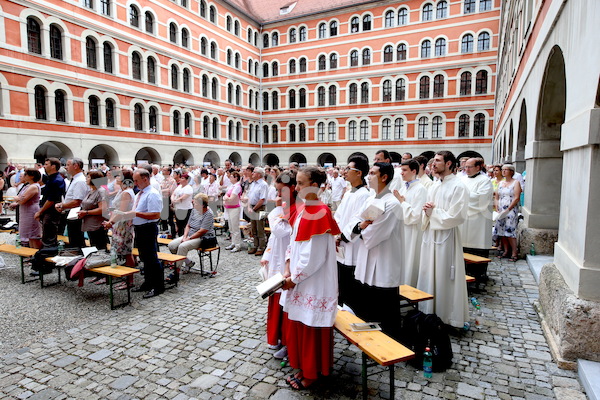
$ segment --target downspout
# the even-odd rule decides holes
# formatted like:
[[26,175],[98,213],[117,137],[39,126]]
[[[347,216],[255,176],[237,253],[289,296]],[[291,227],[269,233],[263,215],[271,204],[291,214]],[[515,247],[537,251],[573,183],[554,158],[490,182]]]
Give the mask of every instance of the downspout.
[[260,165],[263,166],[263,151],[264,153],[263,144],[264,138],[263,115],[263,83],[262,85],[263,79],[262,52],[262,43],[261,45],[262,38],[262,34],[264,25],[261,24],[258,45],[259,43],[259,74],[258,72],[259,79],[259,83],[258,88],[259,94],[258,98],[259,102],[259,127],[260,125],[259,134],[259,141],[260,151],[259,149],[260,157]]

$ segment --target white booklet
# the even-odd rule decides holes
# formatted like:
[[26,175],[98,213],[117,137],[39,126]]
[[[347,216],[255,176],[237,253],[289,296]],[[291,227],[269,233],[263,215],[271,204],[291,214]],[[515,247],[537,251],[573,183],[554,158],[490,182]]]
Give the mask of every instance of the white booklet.
[[374,221],[375,219],[383,214],[385,210],[385,206],[382,202],[376,199],[361,213],[360,217],[362,220],[369,221]]
[[67,217],[68,220],[74,220],[78,219],[78,215],[77,214],[80,210],[81,212],[81,207],[76,207],[69,210]]
[[261,296],[264,299],[268,297],[279,290],[283,285],[285,281],[282,274],[279,273],[259,284],[256,288],[258,292]]

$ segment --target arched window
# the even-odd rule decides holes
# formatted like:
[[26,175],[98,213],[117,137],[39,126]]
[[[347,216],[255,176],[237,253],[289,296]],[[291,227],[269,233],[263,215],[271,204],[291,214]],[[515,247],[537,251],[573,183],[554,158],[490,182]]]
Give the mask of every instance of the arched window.
[[349,104],[357,104],[358,94],[358,86],[356,83],[352,83],[349,87]]
[[210,55],[211,59],[216,60],[217,60],[217,46],[215,42],[211,42],[210,47]]
[[187,93],[190,93],[191,89],[191,77],[190,70],[186,68],[184,69],[183,70],[183,91]]
[[208,116],[204,116],[203,118],[202,129],[202,136],[205,138],[209,138],[210,120]]
[[288,108],[293,109],[297,108],[296,107],[296,91],[293,89],[291,89],[288,93]]
[[189,32],[187,29],[183,28],[181,34],[181,46],[187,48],[189,45]]
[[238,69],[240,68],[241,58],[240,54],[238,53],[235,54],[234,62],[234,66],[237,70]]
[[382,122],[382,132],[381,139],[384,140],[390,140],[391,134],[391,120],[387,118],[384,118]]
[[248,94],[248,106],[251,110],[253,106],[254,91],[251,89],[249,89]]
[[435,98],[439,98],[444,96],[444,76],[440,74],[439,74],[434,77],[433,93],[433,97]]
[[237,85],[236,87],[235,96],[235,104],[238,106],[240,106],[241,102],[241,86]]
[[233,85],[230,83],[228,83],[227,88],[227,102],[231,104],[233,103]]
[[63,56],[62,32],[58,26],[53,23],[50,27],[50,53],[51,57],[57,59],[62,60]]
[[152,14],[150,12],[146,11],[145,14],[145,29],[147,33],[154,33],[154,18]]
[[[242,126],[240,122],[237,122],[236,125],[236,141],[240,141],[242,138],[241,139],[242,133]],[[237,21],[236,22],[237,24]]]
[[66,122],[66,105],[65,107],[66,99],[65,92],[61,90],[55,90],[55,118],[57,122]]
[[86,39],[86,60],[88,68],[97,69],[97,43],[95,39],[89,36]]
[[320,142],[324,141],[325,129],[325,125],[323,122],[319,122],[317,126],[317,140]]
[[[156,107],[152,105],[149,109],[148,120],[148,124],[150,132],[156,132],[158,131],[158,127],[157,123],[158,119],[158,111]],[[140,130],[142,129],[140,124]]]
[[302,123],[302,124],[299,125],[299,141],[302,142],[306,142],[306,125]]
[[422,10],[422,21],[431,21],[433,17],[433,8],[432,4],[428,3],[429,4],[425,4]]
[[299,71],[302,73],[307,71],[307,62],[306,58],[300,58],[299,63]]
[[269,96],[267,92],[263,92],[263,110],[265,110],[265,111],[269,110]]
[[337,103],[337,90],[336,86],[332,85],[331,85],[328,90],[329,98],[329,106],[335,106]]
[[103,51],[104,71],[107,73],[113,73],[113,49],[112,45],[108,42],[104,42],[103,45]]
[[371,15],[366,15],[363,17],[362,24],[362,30],[365,31],[371,31],[372,19]]
[[419,92],[420,93],[419,98],[422,99],[427,99],[429,98],[430,84],[430,78],[426,76],[424,76],[420,78]]
[[278,110],[279,101],[278,100],[278,92],[272,92],[271,96],[272,98],[272,109],[274,110]]
[[137,52],[133,52],[132,55],[132,78],[137,80],[141,80],[142,79],[141,68],[141,57],[139,53]]
[[338,65],[338,56],[336,53],[332,53],[329,57],[329,65],[330,69],[336,69]]
[[460,95],[471,95],[472,89],[471,91],[471,86],[472,76],[471,72],[464,72],[461,74],[460,83]]
[[200,3],[200,16],[204,18],[206,18],[206,11],[207,5],[205,0],[201,0]]
[[365,104],[369,102],[369,85],[367,82],[363,82],[361,85],[361,104]]
[[105,102],[105,110],[106,126],[109,127],[115,127],[116,123],[115,122],[115,101],[111,99],[107,99]]
[[296,140],[296,125],[294,124],[290,124],[288,128],[288,141],[291,142],[295,142]]
[[220,124],[218,118],[214,117],[212,121],[212,138],[214,139],[218,139],[219,137]]
[[307,28],[305,27],[301,27],[299,30],[299,41],[302,42],[307,40]]
[[233,121],[229,121],[228,124],[228,138],[231,142],[233,140],[234,136],[234,125]]
[[439,56],[438,57],[447,55],[446,54],[446,40],[443,38],[437,38],[435,42],[435,56]]
[[436,19],[440,19],[445,18],[448,16],[448,5],[446,1],[442,0],[437,4],[436,9]]
[[271,66],[272,74],[273,77],[278,76],[278,62],[274,61]]
[[325,106],[325,88],[322,86],[317,89],[317,104],[320,108],[321,107]]
[[362,65],[370,65],[371,59],[371,53],[370,49],[367,48],[362,51]]
[[321,23],[318,27],[318,38],[321,39],[326,38],[327,32],[327,27],[325,23]]
[[155,84],[156,82],[156,62],[154,58],[152,57],[148,57],[147,62],[147,78],[149,83]]
[[328,141],[332,141],[331,142],[336,140],[336,123],[332,121],[328,123]]
[[369,139],[369,122],[366,120],[364,120],[360,122],[360,139],[361,141],[365,141]]
[[326,56],[324,55],[320,55],[318,58],[318,70],[322,71],[326,69]]
[[42,52],[41,27],[37,20],[33,18],[29,17],[27,20],[27,29],[28,51],[36,54],[41,54]]
[[485,116],[483,113],[479,113],[474,116],[474,129],[473,136],[476,137],[481,137],[485,136]]
[[263,62],[263,77],[266,78],[269,76],[269,65],[266,61],[264,64]]
[[214,6],[210,6],[209,13],[209,18],[210,22],[215,23],[216,23],[216,14],[217,16],[216,10]]
[[462,37],[461,42],[461,53],[469,53],[473,52],[473,35],[471,34],[467,34]]
[[405,80],[404,78],[400,78],[396,80],[395,91],[395,100],[398,101],[405,100],[406,94],[406,87]]
[[232,65],[232,53],[230,49],[228,49],[226,53],[226,61],[227,65]]
[[278,127],[274,125],[272,127],[272,143],[278,143]]
[[302,108],[306,108],[306,89],[303,88],[299,90],[299,107]]
[[329,33],[330,37],[337,36],[338,32],[338,25],[337,21],[331,21],[329,27]]
[[432,138],[442,138],[443,136],[443,122],[442,117],[438,116],[437,116],[433,118],[432,123]]
[[398,12],[398,26],[402,26],[407,24],[408,22],[408,10],[405,8],[401,8]]
[[429,121],[427,117],[420,117],[418,121],[418,139],[427,139],[428,135]]
[[406,44],[402,43],[397,46],[397,47],[396,55],[397,61],[403,61],[407,59],[407,48]]
[[226,19],[226,28],[228,32],[231,32],[232,28],[232,20],[230,16],[227,16]]
[[295,43],[296,41],[296,28],[291,28],[288,35],[289,39],[289,43]]
[[34,89],[34,93],[35,111],[36,119],[41,120],[46,120],[47,118],[46,92],[46,90],[42,85],[37,85]]
[[278,46],[279,39],[278,34],[277,32],[273,32],[273,34],[271,36],[271,45],[274,47]]
[[218,83],[217,78],[212,78],[211,87],[211,93],[213,101],[218,99]]
[[184,120],[184,133],[187,137],[188,136],[191,134],[191,114],[189,113],[185,113]]
[[171,68],[171,88],[177,90],[179,87],[178,79],[179,77],[179,69],[176,65],[172,65]]
[[252,42],[252,29],[249,27],[247,30],[247,42],[251,44]]
[[240,35],[240,25],[239,21],[236,20],[234,23],[234,34],[239,37]]
[[129,15],[130,19],[130,25],[134,27],[139,28],[139,22],[140,24],[139,17],[139,12],[138,8],[134,5],[130,5],[130,11]]
[[207,44],[208,46],[207,39],[203,37],[202,37],[200,41],[200,49],[201,55],[207,56]]
[[269,127],[267,125],[263,125],[263,143],[269,143]]
[[394,140],[400,140],[404,138],[404,122],[403,118],[396,118],[394,124]]
[[180,133],[180,112],[176,110],[173,113],[173,118],[172,116],[173,124],[173,133],[177,135],[181,134]]
[[391,101],[392,99],[392,87],[391,80],[385,80],[383,83],[383,101]]
[[296,61],[295,59],[291,59],[288,65],[290,75],[291,74],[295,74],[296,72]]
[[134,107],[134,129],[137,131],[142,131],[143,129],[143,108],[141,104],[137,103],[136,103]]
[[356,121],[350,121],[348,125],[348,140],[351,141],[355,141],[357,136],[357,125]]
[[171,22],[169,25],[169,36],[170,42],[175,43],[177,43],[177,27],[175,23]]
[[488,75],[487,71],[483,70],[481,70],[477,72],[476,77],[476,81],[475,94],[486,94],[487,92],[487,87]]
[[383,53],[383,61],[386,62],[391,62],[393,61],[394,53],[393,47],[390,45],[389,45],[385,47]]
[[482,32],[478,37],[478,52],[490,50],[490,37],[489,33],[485,32]]
[[351,67],[358,66],[358,52],[357,50],[353,50],[350,54],[350,65]]
[[90,125],[98,126],[100,124],[99,119],[99,101],[98,97],[94,96],[90,96],[88,100],[89,102],[89,121]]
[[263,48],[268,48],[269,46],[269,37],[268,33],[264,33],[266,34],[263,34]]
[[350,23],[351,33],[355,33],[359,32],[360,26],[360,21],[358,17],[353,17]]
[[469,130],[470,118],[468,115],[464,114],[459,116],[458,135],[458,137],[469,137]]
[[421,58],[427,58],[431,57],[431,42],[428,40],[426,40],[422,42],[421,47]]
[[390,10],[385,13],[385,26],[386,28],[393,27],[394,25],[395,14],[394,11]]

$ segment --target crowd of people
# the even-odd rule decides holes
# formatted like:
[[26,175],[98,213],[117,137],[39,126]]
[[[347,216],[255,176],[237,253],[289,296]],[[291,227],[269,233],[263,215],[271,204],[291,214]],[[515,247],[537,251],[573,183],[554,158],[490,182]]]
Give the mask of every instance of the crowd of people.
[[[145,291],[144,298],[162,294],[165,282],[157,256],[156,236],[162,234],[174,239],[169,245],[170,252],[186,256],[192,250],[216,246],[214,219],[221,218],[229,225],[226,249],[234,253],[244,249],[240,225],[245,219],[251,230],[246,231],[247,253],[257,255],[268,277],[281,273],[285,279],[282,289],[268,299],[267,340],[277,358],[287,357],[297,372],[286,379],[294,390],[308,387],[321,376],[329,374],[333,363],[333,325],[338,305],[350,309],[363,320],[380,322],[383,331],[398,339],[400,335],[399,285],[407,284],[434,295],[434,299],[420,304],[421,311],[437,314],[447,325],[460,328],[469,320],[463,251],[487,257],[493,244],[498,246],[500,256],[516,261],[518,254],[516,234],[524,180],[511,164],[486,166],[481,158],[456,159],[450,151],[440,151],[431,159],[404,153],[400,165],[393,165],[388,150],[377,151],[372,164],[362,156],[351,157],[345,168],[302,167],[293,162],[286,168],[273,167],[236,166],[228,159],[223,167],[175,165],[171,166],[145,165],[126,167],[97,166],[85,173],[82,159],[68,159],[64,168],[56,157],[35,168],[9,167],[2,174],[10,187],[6,195],[17,199],[10,205],[18,210],[20,240],[32,247],[57,247],[57,235],[67,232],[71,247],[85,247],[84,232],[92,245],[101,250],[111,244],[124,265],[135,266],[132,248],[137,246],[145,271],[145,281],[136,291]],[[194,266],[187,257],[180,265],[185,272]],[[173,282],[178,276],[170,275],[166,282]],[[271,229],[268,241],[265,228]]]

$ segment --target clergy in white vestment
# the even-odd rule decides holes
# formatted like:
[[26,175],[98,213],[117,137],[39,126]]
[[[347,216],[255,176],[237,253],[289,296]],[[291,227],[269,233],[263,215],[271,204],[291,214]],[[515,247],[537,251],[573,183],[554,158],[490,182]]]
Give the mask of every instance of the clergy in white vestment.
[[440,151],[435,156],[432,167],[433,173],[440,178],[428,192],[428,198],[423,208],[423,240],[421,248],[421,256],[417,288],[433,295],[435,299],[420,303],[419,309],[427,314],[434,313],[440,317],[443,322],[454,327],[463,327],[468,318],[468,309],[467,290],[465,278],[465,267],[462,248],[462,243],[458,227],[465,221],[467,215],[469,198],[467,189],[459,178],[453,173],[456,167],[456,158],[450,151]]
[[487,175],[481,173],[483,165],[483,159],[479,158],[469,158],[465,164],[465,176],[461,179],[469,191],[469,203],[467,217],[466,221],[459,227],[461,235],[463,247],[469,249],[476,249],[488,252],[492,244],[492,218],[493,196],[493,185]]
[[424,156],[421,155],[414,158],[419,164],[419,171],[417,175],[417,179],[419,179],[422,185],[427,189],[428,189],[433,185],[434,181],[426,174],[425,170],[427,166],[429,160]]
[[394,338],[399,338],[400,311],[399,306],[399,287],[401,283],[404,253],[402,236],[403,226],[403,215],[401,205],[390,191],[388,186],[393,177],[394,169],[390,163],[375,163],[369,173],[369,179],[372,187],[377,192],[375,198],[370,199],[363,214],[368,213],[376,207],[381,210],[378,215],[365,217],[365,220],[356,226],[353,232],[361,237],[359,244],[355,274],[356,279],[362,284],[360,291],[361,301],[354,310],[359,317],[368,322],[380,322],[383,331]]
[[297,208],[297,215],[294,221],[288,254],[289,266],[285,274],[286,279],[283,288],[287,292],[282,298],[286,321],[284,329],[290,367],[301,370],[288,378],[288,383],[294,388],[308,387],[321,375],[326,376],[331,373],[333,365],[333,326],[337,312],[337,300],[338,292],[335,238],[340,232],[329,208],[318,200],[317,193],[321,185],[326,182],[326,173],[315,167],[308,167],[298,171],[296,189],[300,198],[304,200],[304,205]]
[[345,193],[334,217],[341,231],[340,235],[337,240],[337,257],[339,290],[338,303],[346,305],[352,309],[357,301],[361,301],[358,297],[358,290],[359,286],[354,276],[358,251],[359,235],[352,235],[352,231],[356,224],[361,222],[360,215],[372,193],[366,186],[365,179],[369,170],[368,161],[362,157],[351,157],[345,171],[345,178],[351,185],[351,189]]
[[394,195],[401,204],[403,213],[404,227],[404,231],[402,237],[404,245],[402,279],[401,283],[416,287],[417,283],[419,267],[422,238],[422,231],[421,227],[422,219],[422,209],[427,199],[427,190],[416,176],[419,170],[419,165],[416,160],[412,159],[402,163],[400,172],[403,180],[403,184],[400,190],[394,190]]

